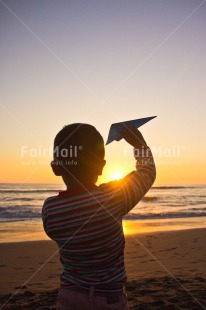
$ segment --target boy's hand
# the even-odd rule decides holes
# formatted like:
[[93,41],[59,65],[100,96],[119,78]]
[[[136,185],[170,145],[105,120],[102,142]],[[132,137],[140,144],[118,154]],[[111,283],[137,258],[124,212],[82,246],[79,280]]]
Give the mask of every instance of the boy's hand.
[[126,141],[134,147],[137,148],[141,148],[143,146],[147,146],[147,145],[140,131],[134,126],[130,126],[132,125],[128,126],[124,126],[121,131],[121,137],[125,139]]

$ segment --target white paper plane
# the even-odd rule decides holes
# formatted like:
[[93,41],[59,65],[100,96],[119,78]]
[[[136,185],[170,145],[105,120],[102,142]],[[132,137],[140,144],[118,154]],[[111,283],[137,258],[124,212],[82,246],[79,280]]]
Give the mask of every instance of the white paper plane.
[[137,128],[138,128],[149,121],[156,117],[157,116],[151,116],[153,117],[149,117],[138,119],[127,121],[117,123],[113,123],[110,127],[110,128],[107,141],[106,144],[107,145],[113,141],[115,140],[118,141],[122,139],[121,136],[121,129],[126,126],[131,125],[136,127]]

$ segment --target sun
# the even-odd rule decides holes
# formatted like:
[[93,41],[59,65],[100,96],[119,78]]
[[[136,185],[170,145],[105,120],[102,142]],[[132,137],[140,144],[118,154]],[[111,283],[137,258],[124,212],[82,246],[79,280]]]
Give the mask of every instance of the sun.
[[112,173],[112,179],[114,180],[118,180],[122,178],[123,176],[123,174],[121,172],[117,171],[116,171]]
[[127,174],[127,172],[125,168],[120,166],[110,167],[106,168],[106,169],[103,176],[100,176],[99,180],[98,178],[98,184],[106,183],[111,181],[115,181],[123,179]]

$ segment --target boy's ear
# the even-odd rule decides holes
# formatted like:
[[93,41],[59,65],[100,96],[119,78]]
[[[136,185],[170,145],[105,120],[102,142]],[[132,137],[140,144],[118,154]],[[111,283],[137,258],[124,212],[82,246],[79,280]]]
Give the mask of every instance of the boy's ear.
[[62,176],[62,170],[60,165],[59,165],[54,161],[51,162],[51,167],[53,171],[56,176]]

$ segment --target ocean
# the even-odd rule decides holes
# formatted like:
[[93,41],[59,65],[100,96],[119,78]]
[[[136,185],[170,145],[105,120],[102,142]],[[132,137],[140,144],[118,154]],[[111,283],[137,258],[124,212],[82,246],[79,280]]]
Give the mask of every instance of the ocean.
[[[193,228],[206,227],[206,185],[191,185],[189,186],[166,186],[152,187],[146,195],[132,210],[129,214],[124,217],[124,222],[133,221],[136,225],[137,229],[144,223],[148,226],[159,227],[164,223],[174,228],[174,226],[185,228]],[[0,233],[0,242],[13,241],[28,240],[38,238],[45,239],[47,238],[43,233],[41,219],[41,211],[44,200],[48,197],[57,195],[59,191],[66,189],[64,185],[56,184],[28,184],[0,183],[0,222],[1,226]],[[36,233],[41,229],[42,237]],[[33,237],[29,236],[33,231]],[[25,232],[27,236],[25,239]]]

